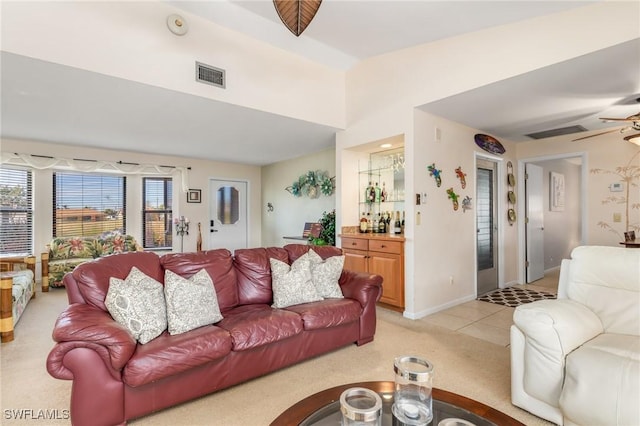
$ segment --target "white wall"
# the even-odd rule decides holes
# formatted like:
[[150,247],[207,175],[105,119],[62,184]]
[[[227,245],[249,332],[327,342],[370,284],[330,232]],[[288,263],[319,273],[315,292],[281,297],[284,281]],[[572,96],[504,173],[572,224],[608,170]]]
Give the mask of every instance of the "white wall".
[[[560,266],[562,259],[570,258],[571,250],[581,244],[581,207],[582,203],[581,182],[581,166],[565,159],[537,162],[532,163],[543,168],[544,208],[543,212],[544,240],[544,269],[549,270]],[[550,211],[550,176],[551,172],[560,173],[564,176],[565,186],[565,205],[563,211]]]
[[[240,33],[227,29],[201,17],[191,14],[162,1],[129,1],[55,2],[36,1],[32,2],[2,2],[2,50],[18,54],[155,86],[317,123],[343,128],[345,121],[345,91],[344,72],[332,69]],[[195,81],[195,60],[226,70],[226,89],[200,84]],[[166,19],[172,13],[182,14],[189,26],[188,34],[178,37],[167,30]]]
[[[202,203],[186,203],[186,194],[180,191],[181,181],[178,175],[174,175],[174,201],[173,212],[175,216],[187,216],[192,223],[191,232],[184,239],[184,251],[196,251],[197,223],[203,223],[203,249],[207,249],[208,236],[206,232],[209,219],[209,179],[214,178],[244,180],[248,180],[248,206],[249,246],[261,246],[261,172],[260,167],[209,161],[193,158],[143,154],[81,147],[33,141],[2,139],[0,149],[4,152],[10,152],[70,158],[99,159],[109,161],[120,161],[179,166],[190,166],[189,179],[189,188],[202,189]],[[34,170],[34,251],[37,256],[43,251],[52,238],[52,170]],[[130,174],[127,178],[127,233],[133,235],[138,241],[142,241],[142,176]],[[174,250],[179,250],[180,242],[178,238],[174,238]]]
[[[335,195],[328,196],[322,195],[314,199],[304,196],[296,197],[284,189],[289,186],[301,176],[309,171],[326,171],[330,177],[335,176],[335,149],[330,149],[321,152],[269,165],[262,168],[262,242],[264,246],[282,246],[296,241],[284,240],[282,236],[301,236],[305,222],[317,222],[325,211],[329,212],[335,208]],[[267,205],[270,201],[274,207],[274,212],[267,212]]]

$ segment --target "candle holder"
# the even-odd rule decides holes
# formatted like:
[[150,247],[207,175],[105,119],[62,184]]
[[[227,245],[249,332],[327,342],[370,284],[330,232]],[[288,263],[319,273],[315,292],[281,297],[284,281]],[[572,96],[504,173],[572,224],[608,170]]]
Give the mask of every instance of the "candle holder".
[[174,223],[176,230],[177,235],[180,236],[181,244],[181,252],[183,252],[183,246],[184,234],[189,235],[189,220],[183,216],[182,215],[179,219],[177,218],[174,219]]

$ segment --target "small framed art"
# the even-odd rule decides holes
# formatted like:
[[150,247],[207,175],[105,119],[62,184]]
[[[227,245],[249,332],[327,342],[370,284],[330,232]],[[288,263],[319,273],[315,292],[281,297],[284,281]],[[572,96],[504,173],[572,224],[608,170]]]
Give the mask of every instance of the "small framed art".
[[201,203],[201,190],[199,189],[189,189],[187,193],[187,202],[190,203]]

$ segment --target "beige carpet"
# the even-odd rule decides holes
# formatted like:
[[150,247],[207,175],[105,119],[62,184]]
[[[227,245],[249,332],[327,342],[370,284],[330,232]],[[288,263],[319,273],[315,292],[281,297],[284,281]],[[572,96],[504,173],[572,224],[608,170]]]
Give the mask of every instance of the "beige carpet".
[[[422,321],[414,321],[403,318],[400,314],[379,308],[378,328],[374,342],[360,347],[353,345],[237,386],[131,422],[135,425],[267,425],[284,410],[302,398],[329,387],[354,382],[376,380],[393,380],[393,357],[405,354],[416,354],[429,359],[435,366],[434,386],[481,401],[512,416],[528,425],[546,425],[550,424],[510,404],[510,372],[509,349]],[[31,301],[16,330],[16,340],[0,346],[1,388],[1,425],[65,425],[71,422],[61,418],[69,407],[69,397],[71,382],[54,379],[46,373],[45,360],[52,345],[51,330],[58,313],[67,305],[64,290],[53,289],[48,293],[38,293],[37,298]],[[44,410],[58,415],[58,419],[15,420],[15,413],[28,413],[30,409],[34,416]]]

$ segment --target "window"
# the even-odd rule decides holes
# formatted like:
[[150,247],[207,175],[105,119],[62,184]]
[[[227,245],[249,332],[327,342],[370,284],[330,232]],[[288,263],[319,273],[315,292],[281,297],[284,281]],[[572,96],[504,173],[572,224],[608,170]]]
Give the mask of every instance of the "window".
[[152,249],[155,248],[172,248],[172,178],[143,178],[143,247]]
[[122,234],[126,234],[126,177],[112,175],[84,174],[61,172],[56,172],[53,176],[53,237],[80,236],[97,236],[105,232],[118,232]]
[[3,167],[0,171],[0,254],[4,256],[23,256],[32,254],[33,240],[33,214],[32,191],[32,172],[28,170],[7,168]]

